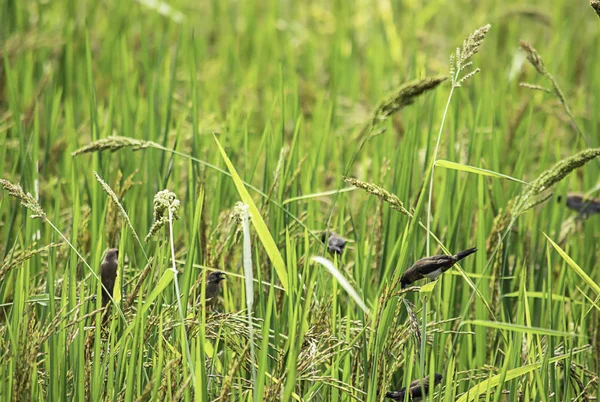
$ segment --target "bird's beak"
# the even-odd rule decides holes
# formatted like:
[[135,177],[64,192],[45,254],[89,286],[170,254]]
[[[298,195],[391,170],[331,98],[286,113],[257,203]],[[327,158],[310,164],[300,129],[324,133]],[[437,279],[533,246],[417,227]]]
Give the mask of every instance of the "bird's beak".
[[225,273],[221,272],[219,276],[219,280],[225,280],[227,279],[227,275]]

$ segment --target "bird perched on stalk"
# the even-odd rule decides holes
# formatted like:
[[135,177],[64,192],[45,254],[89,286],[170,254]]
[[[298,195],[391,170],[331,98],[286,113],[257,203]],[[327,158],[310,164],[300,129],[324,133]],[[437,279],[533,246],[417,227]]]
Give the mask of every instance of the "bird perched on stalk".
[[[218,296],[221,289],[221,281],[226,280],[226,274],[221,271],[216,271],[210,273],[207,278],[206,283],[205,293],[205,297],[207,304],[214,304]],[[201,293],[196,300],[199,305],[201,302]]]
[[434,280],[436,279],[460,260],[477,251],[477,248],[472,248],[462,251],[455,255],[437,255],[423,258],[417,261],[409,268],[404,272],[401,278],[401,287],[403,289],[420,279],[427,278]]
[[102,306],[106,306],[109,302],[113,294],[114,287],[117,274],[118,256],[119,251],[115,248],[110,248],[106,253],[103,261],[100,268],[100,278],[103,286],[102,291]]
[[[585,197],[584,195],[576,193],[568,193],[566,199],[566,206],[571,209],[580,213],[585,220],[589,215],[596,213],[600,213],[600,199],[596,199],[589,197]],[[562,202],[562,196],[557,197],[558,202]]]
[[[430,390],[430,386],[429,375],[423,379],[419,379],[412,382],[411,383],[408,388],[408,401],[412,401],[415,402],[423,400],[426,398]],[[407,392],[405,387],[397,391],[387,392],[385,397],[393,399],[397,401],[405,401],[405,397]],[[434,383],[432,388],[440,384],[443,378],[441,374],[436,373],[434,376]]]
[[335,233],[326,231],[322,233],[321,237],[321,241],[327,245],[328,252],[334,255],[341,255],[343,252],[347,243],[347,240],[341,237]]

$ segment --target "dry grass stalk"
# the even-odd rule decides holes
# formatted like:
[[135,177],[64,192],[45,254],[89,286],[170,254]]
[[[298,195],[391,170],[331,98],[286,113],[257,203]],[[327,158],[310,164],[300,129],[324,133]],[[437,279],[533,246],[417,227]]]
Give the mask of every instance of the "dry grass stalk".
[[352,177],[348,177],[344,176],[343,179],[345,182],[358,188],[360,188],[371,194],[375,195],[380,199],[390,204],[391,208],[400,212],[408,216],[412,216],[408,210],[405,207],[402,201],[395,195],[389,192],[381,187],[371,183],[364,182]]

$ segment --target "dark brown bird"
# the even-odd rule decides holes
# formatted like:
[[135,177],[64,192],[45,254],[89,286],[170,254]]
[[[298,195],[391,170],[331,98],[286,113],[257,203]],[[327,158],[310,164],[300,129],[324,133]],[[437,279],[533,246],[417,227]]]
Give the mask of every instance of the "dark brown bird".
[[[566,199],[566,206],[571,209],[578,212],[585,218],[595,213],[600,213],[600,199],[596,199],[589,197],[585,197],[584,195],[576,193],[568,193]],[[558,202],[561,202],[562,198],[560,195],[558,198]]]
[[321,241],[327,244],[327,248],[329,253],[334,254],[341,255],[343,252],[347,243],[347,241],[333,232],[323,232],[321,236]]
[[401,278],[401,286],[403,289],[416,281],[424,278],[428,278],[434,280],[438,278],[441,274],[445,272],[460,260],[477,251],[477,248],[469,248],[471,249],[464,250],[453,256],[449,255],[439,255],[427,257],[419,260],[404,272]]
[[[426,398],[429,392],[429,375],[423,379],[416,380],[412,382],[409,386],[408,397],[408,401],[412,401],[416,402]],[[397,401],[405,401],[406,391],[406,386],[398,391],[387,392],[385,397],[393,399]],[[441,374],[436,373],[434,376],[434,383],[433,388],[439,384],[440,384],[443,378]]]
[[118,256],[118,249],[114,248],[110,248],[106,253],[103,261],[100,268],[100,275],[101,281],[103,285],[102,292],[102,306],[106,306],[109,302],[113,294],[114,287],[117,274]]
[[[205,296],[207,303],[210,301],[214,302],[218,296],[221,289],[221,281],[226,280],[226,274],[221,271],[216,271],[210,273],[207,278],[205,292]],[[197,299],[197,304],[201,303],[201,293]]]

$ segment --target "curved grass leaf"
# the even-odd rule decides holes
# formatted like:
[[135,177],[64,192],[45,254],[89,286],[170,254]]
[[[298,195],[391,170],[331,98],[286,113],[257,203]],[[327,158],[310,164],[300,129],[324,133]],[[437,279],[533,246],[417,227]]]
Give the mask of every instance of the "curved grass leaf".
[[600,296],[600,286],[593,281],[578,264],[573,261],[559,245],[558,245],[549,237],[543,232],[542,232],[547,239],[550,243],[560,255],[577,274],[593,289],[597,296]]
[[473,325],[480,326],[497,329],[530,334],[544,335],[551,336],[562,336],[573,337],[578,336],[577,334],[554,330],[536,327],[531,327],[524,325],[500,322],[493,321],[479,320],[466,320],[461,323],[461,326],[469,324]]
[[288,278],[286,266],[274,240],[273,239],[264,221],[261,216],[259,211],[243,183],[235,168],[215,135],[213,135],[215,141],[230,173],[240,196],[243,202],[248,205],[251,216],[251,220],[260,239],[270,259],[274,266],[276,272],[283,287],[287,292],[288,288]]
[[435,164],[437,166],[460,171],[486,176],[497,178],[506,179],[520,183],[528,185],[529,183],[513,177],[492,171],[485,169],[467,165],[457,163],[445,160],[437,160]]
[[368,314],[369,310],[357,292],[339,270],[335,267],[331,261],[323,257],[317,256],[311,257],[311,261],[318,263],[324,266],[332,275],[338,282],[346,291],[351,298],[355,301],[364,312]]

